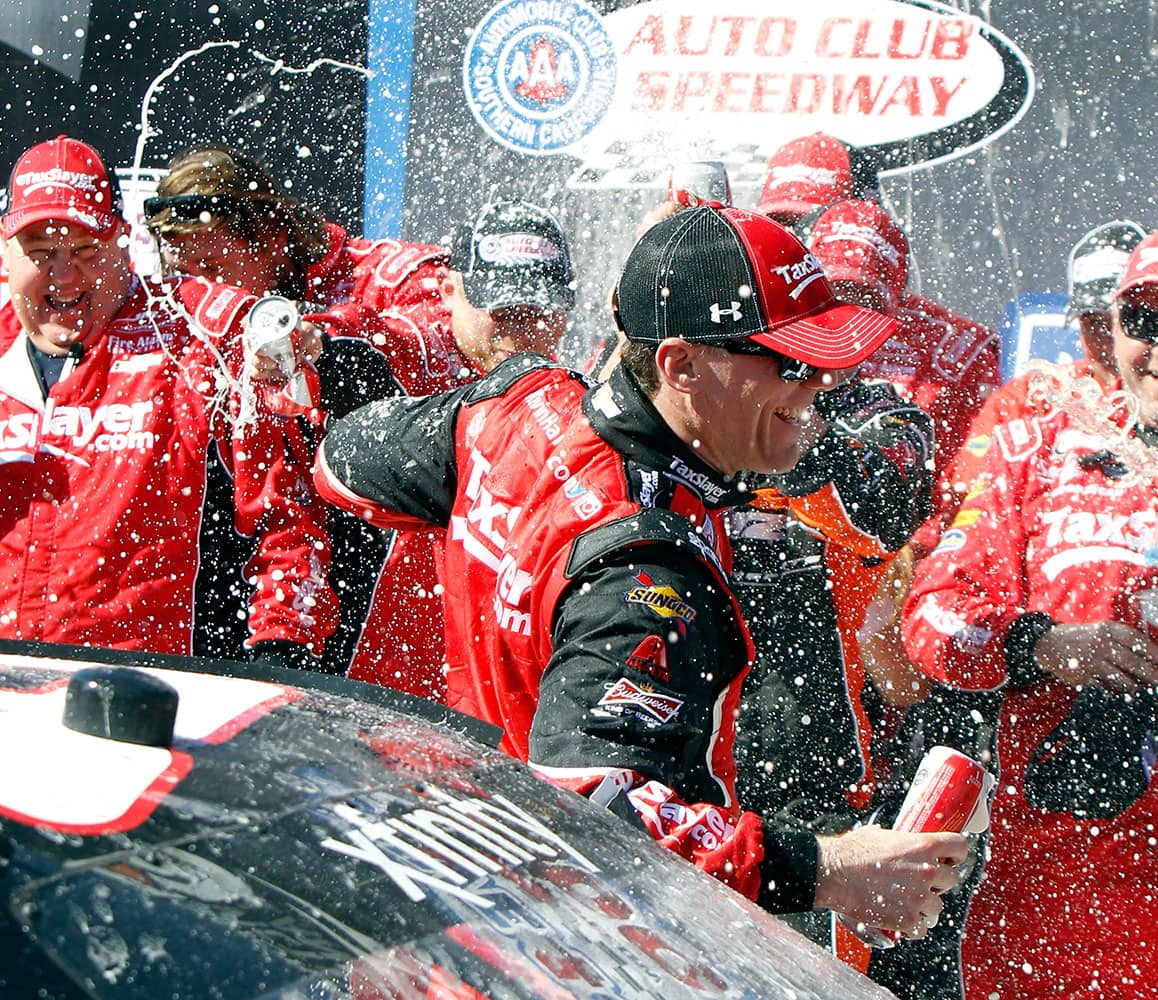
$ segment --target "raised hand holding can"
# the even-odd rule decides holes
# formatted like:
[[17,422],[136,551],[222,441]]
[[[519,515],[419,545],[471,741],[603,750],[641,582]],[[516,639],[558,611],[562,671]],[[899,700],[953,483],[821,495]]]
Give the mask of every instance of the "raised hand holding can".
[[[282,415],[295,416],[310,413],[315,407],[317,376],[312,364],[302,358],[302,321],[297,305],[286,297],[269,295],[258,299],[251,308],[246,320],[243,345],[247,370],[256,376],[263,399],[269,409]],[[277,371],[270,371],[271,362]]]
[[297,352],[300,346],[301,320],[296,304],[287,298],[275,295],[268,295],[258,299],[251,308],[246,320],[243,342],[247,362],[253,361],[262,356],[275,363],[283,376],[288,379],[294,374],[298,367]]

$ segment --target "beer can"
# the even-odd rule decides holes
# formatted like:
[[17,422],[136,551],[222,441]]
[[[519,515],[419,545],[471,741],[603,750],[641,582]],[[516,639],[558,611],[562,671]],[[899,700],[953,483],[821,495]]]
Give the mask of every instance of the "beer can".
[[944,746],[934,746],[923,758],[894,824],[894,829],[916,832],[944,832],[981,833],[989,826],[988,795],[994,784],[994,779],[981,764],[964,754]]
[[282,296],[268,295],[258,299],[248,313],[243,341],[246,351],[251,354],[261,354],[277,362],[283,373],[288,378],[293,375],[297,367],[296,351],[301,333],[301,318],[296,303]]
[[[995,783],[993,776],[979,763],[961,752],[942,746],[935,746],[926,753],[919,766],[893,825],[896,830],[927,833],[948,832],[975,834],[983,832],[989,825],[988,797]],[[856,922],[841,914],[836,919],[866,945],[885,949],[893,947],[901,938],[898,934]]]
[[730,206],[732,201],[730,184],[725,165],[720,161],[696,160],[674,162],[669,179],[669,200],[685,207],[694,207],[712,203]]
[[1132,594],[1130,600],[1132,615],[1137,621],[1140,630],[1146,633],[1152,642],[1158,643],[1158,588],[1152,588]]

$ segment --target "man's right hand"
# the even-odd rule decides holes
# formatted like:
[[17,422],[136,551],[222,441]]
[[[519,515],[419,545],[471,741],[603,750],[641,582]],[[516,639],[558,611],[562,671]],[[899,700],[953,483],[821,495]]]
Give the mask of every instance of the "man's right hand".
[[857,828],[840,835],[818,837],[819,851],[815,909],[832,909],[868,926],[895,931],[908,938],[921,938],[937,923],[942,909],[941,894],[959,885],[959,874],[955,867],[965,860],[970,844],[965,836],[954,833],[908,833],[872,825]]
[[1158,646],[1142,633],[1120,622],[1105,621],[1089,624],[1058,624],[1040,637],[1034,647],[1034,658],[1040,668],[1048,674],[1073,687],[1094,683],[1117,695],[1134,693],[1141,688],[1158,685]]

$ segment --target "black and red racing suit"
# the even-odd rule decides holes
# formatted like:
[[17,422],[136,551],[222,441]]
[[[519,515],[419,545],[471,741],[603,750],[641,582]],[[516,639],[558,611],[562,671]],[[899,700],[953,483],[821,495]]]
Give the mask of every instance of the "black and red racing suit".
[[815,894],[817,847],[813,833],[777,828],[738,806],[734,792],[734,720],[752,647],[725,576],[731,552],[715,515],[751,495],[707,465],[667,427],[634,380],[621,369],[598,388],[538,357],[513,358],[474,385],[423,399],[396,397],[372,404],[331,425],[315,476],[322,495],[382,526],[405,528],[435,525],[446,529],[446,612],[449,704],[502,727],[504,748],[545,775],[641,822],[658,841],[775,912],[811,909]]

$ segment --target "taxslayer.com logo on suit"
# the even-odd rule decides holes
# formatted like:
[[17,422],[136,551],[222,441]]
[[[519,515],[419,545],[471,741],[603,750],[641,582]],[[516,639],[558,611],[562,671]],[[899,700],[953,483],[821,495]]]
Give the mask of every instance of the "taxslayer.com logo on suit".
[[59,405],[50,397],[44,411],[21,413],[0,421],[0,458],[7,461],[27,459],[41,451],[59,454],[88,465],[85,452],[116,452],[132,450],[151,450],[155,444],[156,436],[149,428],[154,407],[152,400],[102,404],[95,407]]

